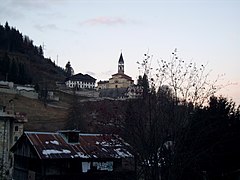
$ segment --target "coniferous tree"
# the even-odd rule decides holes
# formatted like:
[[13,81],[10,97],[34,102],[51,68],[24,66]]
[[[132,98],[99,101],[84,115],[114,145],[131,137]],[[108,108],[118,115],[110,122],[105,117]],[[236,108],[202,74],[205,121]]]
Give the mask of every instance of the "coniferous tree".
[[70,63],[70,61],[68,61],[65,67],[66,76],[69,77],[73,75],[74,73],[74,71]]
[[44,55],[43,50],[41,44],[38,49],[38,51],[39,55],[43,57]]
[[10,59],[7,53],[5,53],[3,60],[2,66],[2,70],[3,74],[6,78],[5,80],[9,79],[8,78],[9,73],[10,69]]
[[11,62],[11,64],[9,74],[9,80],[13,82],[16,82],[17,84],[18,78],[18,67],[16,62],[14,58]]
[[80,130],[84,130],[85,126],[84,117],[85,106],[81,103],[80,102],[78,97],[76,93],[76,90],[73,90],[73,93],[71,103],[68,112],[66,127],[68,129],[75,130],[73,129]]

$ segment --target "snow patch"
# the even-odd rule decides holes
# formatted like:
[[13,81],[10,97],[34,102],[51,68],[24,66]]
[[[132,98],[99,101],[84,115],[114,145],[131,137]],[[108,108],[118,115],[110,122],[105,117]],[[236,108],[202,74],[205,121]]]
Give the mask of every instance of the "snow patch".
[[77,156],[76,154],[75,157],[85,158],[89,158],[89,156],[81,152],[77,152]]
[[102,148],[103,151],[108,152],[105,148]]
[[59,145],[59,142],[55,140],[54,141],[50,141],[52,144]]
[[51,144],[59,145],[59,142],[55,140],[51,141],[45,141],[45,145],[46,144],[52,143]]
[[133,155],[129,152],[125,150],[124,152],[123,149],[119,148],[113,150],[117,153],[117,157],[125,158],[128,157],[133,157]]
[[70,151],[65,149],[61,150],[47,149],[45,150],[43,150],[42,153],[43,154],[47,156],[51,154],[67,154],[72,152]]

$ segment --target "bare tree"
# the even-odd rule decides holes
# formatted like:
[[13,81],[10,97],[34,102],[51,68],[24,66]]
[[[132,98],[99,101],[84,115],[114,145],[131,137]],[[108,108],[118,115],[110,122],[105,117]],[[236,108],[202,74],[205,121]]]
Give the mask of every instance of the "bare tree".
[[200,107],[207,102],[208,98],[223,86],[217,85],[218,79],[211,81],[209,79],[209,72],[207,72],[205,65],[196,66],[196,63],[190,62],[188,63],[181,59],[177,55],[176,49],[172,54],[170,61],[158,60],[158,68],[155,69],[151,67],[152,57],[147,54],[145,54],[142,62],[138,62],[139,68],[143,70],[143,76],[147,77],[149,88],[143,94],[143,98],[133,101],[135,102],[130,101],[128,110],[126,114],[125,131],[130,140],[137,152],[139,164],[138,168],[139,176],[144,179],[180,179],[184,169],[188,163],[190,155],[184,153],[184,143],[189,130],[189,123],[195,107]]
[[217,84],[222,76],[221,74],[213,80],[210,79],[210,72],[212,71],[207,69],[207,63],[205,66],[204,64],[198,65],[192,61],[188,62],[179,57],[177,53],[177,48],[172,53],[172,55],[169,61],[165,60],[157,60],[158,67],[154,70],[151,66],[152,57],[147,54],[143,55],[145,56],[142,64],[141,64],[145,74],[147,74],[152,83],[155,88],[161,88],[164,86],[170,87],[177,101],[182,103],[185,102],[191,102],[195,106],[200,106],[207,102],[208,98],[213,95],[223,87],[223,85]]

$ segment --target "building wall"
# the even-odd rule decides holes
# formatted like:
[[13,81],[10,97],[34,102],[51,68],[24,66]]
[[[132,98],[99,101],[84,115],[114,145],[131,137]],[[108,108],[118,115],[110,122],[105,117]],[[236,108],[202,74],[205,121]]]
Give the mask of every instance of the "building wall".
[[77,88],[84,89],[94,89],[95,87],[95,83],[93,82],[86,82],[78,81],[74,81],[68,80],[70,81],[66,81],[66,86],[70,88],[79,87]]
[[38,99],[38,93],[37,93],[34,91],[30,91],[20,90],[14,89],[0,88],[0,92],[11,94],[17,94],[33,99]]
[[[27,157],[25,156],[15,155],[14,172],[13,179],[20,179],[18,178],[27,179],[30,175],[33,180],[42,179],[60,180],[65,179],[106,179],[104,180],[111,179],[125,180],[128,179],[135,180],[135,171],[134,166],[130,168],[122,168],[122,163],[121,159],[113,159],[109,160],[105,159],[99,160],[89,159],[85,162],[80,159],[49,159],[41,160],[34,158]],[[126,162],[123,164],[126,165]]]
[[5,177],[10,167],[10,160],[11,160],[9,156],[9,149],[11,148],[12,142],[12,136],[11,132],[12,124],[10,119],[4,117],[0,117],[0,179]]
[[11,176],[11,168],[13,160],[13,157],[11,153],[10,154],[10,149],[20,136],[22,135],[23,131],[23,123],[14,122],[16,121],[13,118],[13,116],[0,116],[0,179],[7,178],[10,176]]
[[109,82],[107,81],[105,82],[98,83],[98,87],[97,88],[98,90],[103,89],[105,89],[109,88]]
[[127,88],[134,83],[133,82],[133,81],[125,77],[123,76],[125,75],[118,74],[114,76],[111,76],[113,77],[109,79],[109,88]]

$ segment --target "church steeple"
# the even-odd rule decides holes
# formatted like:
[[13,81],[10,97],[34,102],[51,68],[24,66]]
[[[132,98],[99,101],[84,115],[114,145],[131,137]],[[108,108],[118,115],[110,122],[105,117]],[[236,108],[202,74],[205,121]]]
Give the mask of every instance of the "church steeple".
[[120,57],[118,63],[118,73],[123,74],[124,74],[124,62],[123,57],[121,52]]

